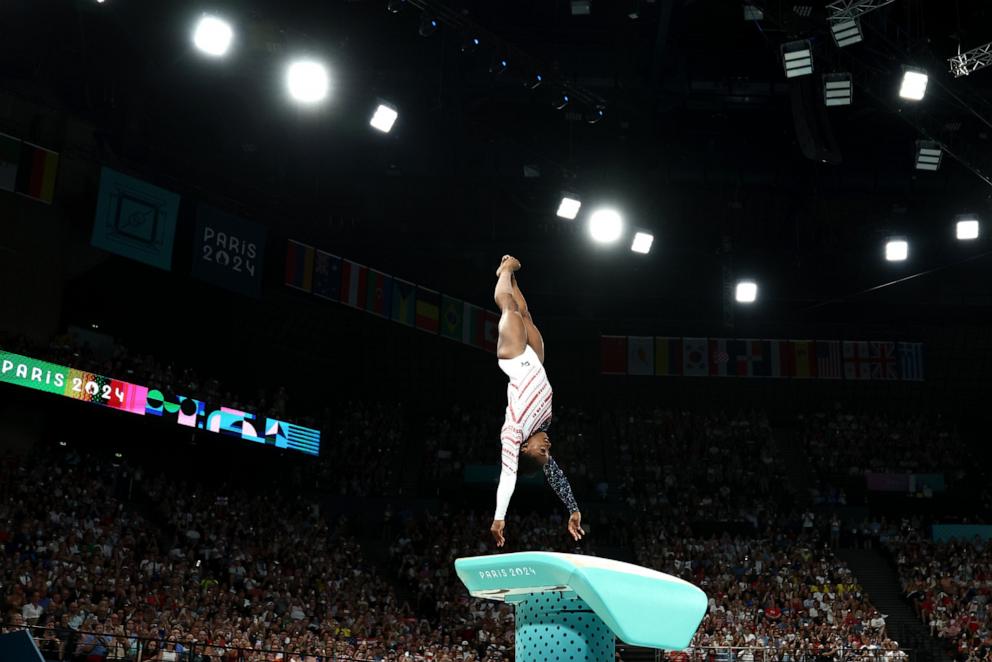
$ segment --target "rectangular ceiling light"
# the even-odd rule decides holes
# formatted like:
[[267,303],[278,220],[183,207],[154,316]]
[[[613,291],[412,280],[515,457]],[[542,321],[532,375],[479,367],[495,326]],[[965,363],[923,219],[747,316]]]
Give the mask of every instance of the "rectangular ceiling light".
[[916,169],[922,170],[935,171],[939,168],[942,157],[942,151],[937,143],[933,141],[919,140],[916,143],[917,148],[916,161]]
[[758,21],[763,20],[764,16],[763,12],[761,8],[749,2],[745,2],[743,6],[744,20],[749,21]]
[[591,15],[591,0],[571,0],[571,13],[573,16],[582,15]]
[[575,197],[567,194],[562,197],[556,216],[570,220],[574,220],[578,214],[581,207],[581,202]]
[[654,238],[652,234],[643,232],[637,232],[632,242],[631,249],[634,252],[642,254],[649,254]]
[[379,104],[370,121],[370,125],[374,128],[384,133],[389,133],[398,116],[398,112],[393,108],[384,104]]
[[857,19],[849,19],[831,23],[831,29],[834,40],[838,47],[844,47],[863,41],[863,35],[861,30],[860,23]]
[[962,216],[958,218],[956,225],[956,238],[959,240],[973,240],[979,238],[980,228],[979,220],[973,216]]
[[810,75],[813,71],[813,65],[811,45],[809,40],[800,40],[783,44],[782,49],[783,64],[787,78],[792,78],[805,75]]
[[928,75],[924,70],[910,67],[904,67],[904,73],[899,93],[900,97],[911,100],[920,100],[924,98],[926,91],[928,80]]
[[853,96],[853,85],[851,73],[832,73],[823,75],[824,87],[824,99],[825,105],[829,107],[834,106],[851,105]]

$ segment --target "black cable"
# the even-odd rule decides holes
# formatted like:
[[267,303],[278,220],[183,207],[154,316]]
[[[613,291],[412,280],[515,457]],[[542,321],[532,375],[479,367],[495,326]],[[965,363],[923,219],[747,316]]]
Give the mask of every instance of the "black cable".
[[820,308],[835,303],[842,303],[852,298],[873,292],[917,278],[935,273],[987,257],[992,255],[992,251],[988,251],[983,253],[966,258],[956,262],[943,265],[913,274],[885,283],[868,288],[851,294],[827,300],[813,305],[803,309],[799,312],[806,312]]

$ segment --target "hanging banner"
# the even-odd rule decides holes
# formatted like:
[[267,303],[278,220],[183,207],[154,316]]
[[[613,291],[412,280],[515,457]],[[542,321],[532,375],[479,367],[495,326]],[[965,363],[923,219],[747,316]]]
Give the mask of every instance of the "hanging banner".
[[179,195],[105,167],[101,171],[100,188],[91,242],[93,246],[166,270],[171,270],[173,244],[180,199]]
[[192,273],[195,277],[223,288],[258,298],[261,293],[262,276],[266,231],[264,226],[202,204],[197,209],[196,230],[193,239]]

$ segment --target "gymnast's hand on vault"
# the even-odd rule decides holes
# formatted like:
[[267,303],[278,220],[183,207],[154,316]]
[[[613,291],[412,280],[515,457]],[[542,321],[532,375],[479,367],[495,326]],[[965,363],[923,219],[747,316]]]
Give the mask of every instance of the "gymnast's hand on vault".
[[568,522],[568,531],[573,537],[575,541],[580,541],[585,533],[581,526],[581,513],[578,511],[574,511],[571,515]]
[[494,520],[490,530],[496,542],[496,547],[503,547],[505,542],[504,535],[503,535],[505,524],[505,520]]

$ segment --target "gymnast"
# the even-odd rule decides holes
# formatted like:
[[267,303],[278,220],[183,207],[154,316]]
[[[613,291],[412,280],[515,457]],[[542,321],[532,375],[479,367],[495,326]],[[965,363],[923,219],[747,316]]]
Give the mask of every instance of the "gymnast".
[[542,470],[549,484],[564,504],[570,514],[567,529],[576,542],[585,534],[581,526],[581,515],[567,479],[550,454],[551,442],[547,433],[552,419],[552,390],[544,368],[544,342],[530,315],[526,302],[517,283],[515,272],[522,267],[516,258],[505,255],[496,273],[498,279],[493,297],[501,312],[497,350],[499,366],[509,378],[505,422],[501,431],[502,465],[497,492],[494,520],[490,530],[499,548],[504,545],[505,517],[515,485],[518,472],[531,476]]

